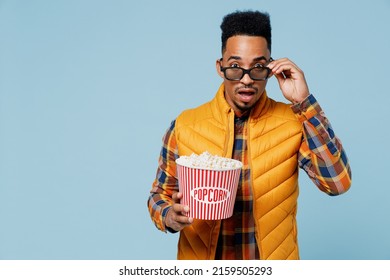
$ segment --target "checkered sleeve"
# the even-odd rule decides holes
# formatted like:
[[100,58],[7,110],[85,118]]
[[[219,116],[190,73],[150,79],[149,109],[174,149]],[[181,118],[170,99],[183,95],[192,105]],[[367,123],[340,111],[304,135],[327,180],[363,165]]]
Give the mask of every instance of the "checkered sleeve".
[[304,101],[291,107],[294,112],[303,125],[304,137],[303,137],[298,159],[300,168],[304,170],[320,190],[330,195],[338,195],[344,193],[350,188],[351,182],[351,170],[349,162],[341,142],[335,134],[329,122],[317,101],[313,95],[309,95]]
[[158,229],[165,232],[169,230],[165,225],[165,218],[168,211],[171,207],[173,203],[172,198],[173,193],[178,191],[178,185],[176,175],[176,165],[175,161],[178,157],[177,145],[174,131],[175,125],[175,121],[173,121],[163,137],[163,145],[160,153],[156,177],[152,185],[152,187],[148,201],[148,207],[150,214],[152,220]]

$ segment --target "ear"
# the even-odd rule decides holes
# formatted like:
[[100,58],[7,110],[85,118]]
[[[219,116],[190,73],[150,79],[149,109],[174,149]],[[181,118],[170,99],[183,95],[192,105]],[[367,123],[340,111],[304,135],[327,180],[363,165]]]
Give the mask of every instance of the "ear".
[[216,69],[219,76],[224,79],[224,73],[221,71],[222,61],[223,60],[219,59],[217,60],[216,61]]

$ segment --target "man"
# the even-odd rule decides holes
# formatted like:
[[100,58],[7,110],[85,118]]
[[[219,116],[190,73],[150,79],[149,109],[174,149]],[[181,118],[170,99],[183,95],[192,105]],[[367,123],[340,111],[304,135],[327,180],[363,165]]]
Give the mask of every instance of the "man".
[[[148,200],[151,217],[159,230],[180,233],[178,248],[178,259],[299,259],[296,217],[298,190],[298,167],[302,168],[320,190],[330,195],[338,195],[347,191],[351,183],[351,173],[348,160],[341,144],[316,100],[310,93],[302,70],[287,58],[272,60],[271,55],[271,28],[268,14],[255,11],[238,11],[224,17],[222,24],[222,58],[216,61],[217,73],[224,79],[215,97],[209,102],[180,114],[165,134],[156,177]],[[180,203],[181,194],[178,190],[175,159],[182,155],[199,154],[205,151],[221,156],[237,159],[243,163],[233,216],[227,219],[217,221],[197,220],[183,215],[189,207]],[[276,77],[283,95],[291,104],[277,102],[267,97],[265,89],[268,77]]]

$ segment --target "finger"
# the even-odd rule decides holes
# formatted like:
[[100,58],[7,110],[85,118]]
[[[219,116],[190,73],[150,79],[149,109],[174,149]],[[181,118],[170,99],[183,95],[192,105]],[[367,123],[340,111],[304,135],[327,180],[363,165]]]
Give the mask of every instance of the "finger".
[[172,207],[173,213],[171,214],[174,214],[173,218],[176,222],[185,223],[192,223],[192,217],[189,221],[189,216],[188,218],[185,214],[189,212],[189,207],[185,205],[179,204],[174,204]]
[[172,207],[173,211],[178,214],[182,213],[186,213],[189,212],[189,207],[185,205],[179,204],[175,203],[177,204],[173,204]]
[[175,218],[175,222],[181,225],[182,226],[186,226],[192,223],[193,219],[192,217],[188,217],[183,215],[177,215]]
[[174,202],[179,202],[182,197],[182,193],[180,192],[175,192],[174,194],[173,192],[172,198]]
[[287,75],[291,74],[302,73],[301,69],[299,68],[294,64],[289,62],[284,62],[286,63],[281,63],[275,66],[272,70],[275,74],[279,74],[283,72],[287,72],[285,74],[287,73]]
[[193,223],[193,219],[192,217],[188,217],[180,214],[175,213],[172,208],[170,211],[169,209],[166,220],[166,225],[171,228],[175,230],[175,231],[179,231],[183,229],[184,227],[188,226]]
[[284,71],[290,70],[295,71],[293,70],[300,71],[301,71],[297,65],[288,59],[286,58],[281,59],[275,60],[269,63],[268,68],[270,68],[273,73],[278,74],[279,74]]
[[274,74],[280,74],[284,72],[291,71],[289,72],[293,71],[293,66],[291,64],[285,63],[280,63],[276,65],[271,69]]

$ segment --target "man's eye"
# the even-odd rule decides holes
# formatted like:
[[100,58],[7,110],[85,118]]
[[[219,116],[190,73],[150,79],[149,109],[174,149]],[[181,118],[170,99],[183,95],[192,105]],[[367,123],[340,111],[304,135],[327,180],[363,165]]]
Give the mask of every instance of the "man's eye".
[[265,66],[259,63],[258,63],[253,66],[256,68],[262,68]]
[[232,63],[230,67],[237,68],[240,66],[236,63],[233,63],[233,65]]

